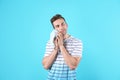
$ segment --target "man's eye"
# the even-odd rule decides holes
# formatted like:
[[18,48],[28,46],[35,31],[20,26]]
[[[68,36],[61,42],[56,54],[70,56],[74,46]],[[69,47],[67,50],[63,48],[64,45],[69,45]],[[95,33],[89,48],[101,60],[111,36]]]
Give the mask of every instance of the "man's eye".
[[59,25],[57,25],[56,28],[59,28]]
[[64,23],[60,24],[63,26],[66,24]]

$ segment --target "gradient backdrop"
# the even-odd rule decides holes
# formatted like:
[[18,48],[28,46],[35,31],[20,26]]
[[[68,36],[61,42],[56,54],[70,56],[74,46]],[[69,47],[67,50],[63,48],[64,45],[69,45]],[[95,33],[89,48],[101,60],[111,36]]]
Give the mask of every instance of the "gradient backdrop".
[[83,44],[83,57],[81,62],[78,67],[77,72],[77,80],[120,80],[120,0],[0,0],[0,80],[46,80],[47,74],[47,70],[45,70],[42,66],[41,62],[45,51],[45,47],[47,40],[48,42],[50,32],[52,31],[52,26],[49,20],[54,15],[58,13],[62,14],[66,19],[67,22],[69,26],[68,33],[82,40]]

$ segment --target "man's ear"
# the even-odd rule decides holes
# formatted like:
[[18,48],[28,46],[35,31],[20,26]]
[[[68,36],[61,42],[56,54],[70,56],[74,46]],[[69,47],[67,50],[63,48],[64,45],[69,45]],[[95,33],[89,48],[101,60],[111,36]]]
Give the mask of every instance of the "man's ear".
[[54,25],[52,23],[53,29],[55,29]]
[[68,24],[66,23],[67,28],[68,28]]

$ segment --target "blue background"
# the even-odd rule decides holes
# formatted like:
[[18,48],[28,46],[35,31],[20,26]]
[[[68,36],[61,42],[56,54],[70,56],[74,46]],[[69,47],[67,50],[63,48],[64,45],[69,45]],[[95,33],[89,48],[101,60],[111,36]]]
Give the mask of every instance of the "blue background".
[[52,29],[52,26],[49,20],[54,15],[58,13],[62,14],[65,17],[69,27],[68,28],[68,33],[82,40],[83,44],[83,57],[81,62],[78,67],[77,72],[77,80],[120,80],[120,25],[120,0],[0,0],[0,80],[46,80],[47,75],[47,71],[43,68],[41,63],[45,50],[45,45],[49,38],[49,35]]

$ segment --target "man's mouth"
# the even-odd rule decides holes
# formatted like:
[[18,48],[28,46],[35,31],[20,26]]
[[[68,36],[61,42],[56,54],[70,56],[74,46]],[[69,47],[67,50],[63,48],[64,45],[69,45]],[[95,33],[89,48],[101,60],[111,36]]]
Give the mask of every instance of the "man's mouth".
[[63,30],[64,31],[59,31],[62,33],[65,31]]

